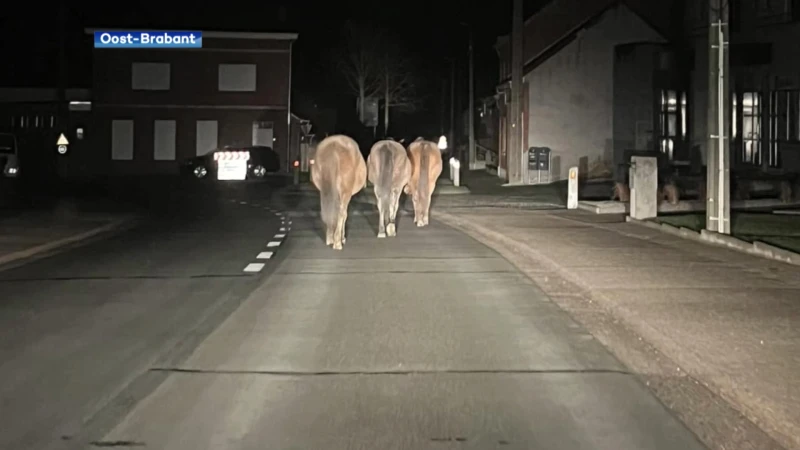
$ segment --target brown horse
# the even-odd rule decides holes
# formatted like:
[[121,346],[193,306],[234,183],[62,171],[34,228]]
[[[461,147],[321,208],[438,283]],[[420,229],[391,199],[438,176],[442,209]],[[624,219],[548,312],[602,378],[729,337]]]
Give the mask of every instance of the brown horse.
[[369,181],[373,184],[379,212],[379,225],[377,237],[382,238],[389,236],[396,236],[396,226],[395,222],[401,193],[410,180],[412,170],[410,161],[403,146],[392,140],[383,140],[374,144],[367,159]]
[[357,143],[349,137],[342,135],[334,135],[326,138],[318,144],[314,157],[314,163],[311,167],[311,181],[320,192],[321,217],[326,227],[326,245],[332,245],[332,249],[341,250],[346,241],[345,228],[348,212],[348,207],[351,197],[363,189],[366,183],[366,165]]
[[436,143],[419,138],[410,144],[408,152],[412,167],[412,173],[410,181],[404,190],[406,194],[411,195],[415,212],[415,224],[419,227],[428,225],[430,204],[431,197],[436,185],[437,180],[442,171],[442,156]]

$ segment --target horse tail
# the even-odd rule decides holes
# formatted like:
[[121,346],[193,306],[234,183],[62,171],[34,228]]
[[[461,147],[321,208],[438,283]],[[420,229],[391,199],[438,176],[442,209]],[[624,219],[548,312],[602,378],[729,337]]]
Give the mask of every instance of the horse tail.
[[392,149],[389,145],[383,145],[379,150],[379,161],[380,165],[378,181],[382,189],[390,190],[392,186],[392,182],[394,167],[394,159]]
[[427,145],[423,143],[420,147],[420,167],[418,184],[419,188],[418,190],[420,198],[427,198],[429,191],[429,164],[430,156]]
[[322,184],[320,191],[321,213],[322,220],[326,225],[335,223],[338,218],[340,195],[338,187],[338,179],[330,174],[323,175]]

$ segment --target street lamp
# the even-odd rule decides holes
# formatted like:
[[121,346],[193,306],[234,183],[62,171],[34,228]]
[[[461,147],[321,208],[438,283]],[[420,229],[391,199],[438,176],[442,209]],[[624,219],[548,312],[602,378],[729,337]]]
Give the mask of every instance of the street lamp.
[[447,149],[447,138],[443,135],[439,137],[438,144],[438,148],[443,151]]

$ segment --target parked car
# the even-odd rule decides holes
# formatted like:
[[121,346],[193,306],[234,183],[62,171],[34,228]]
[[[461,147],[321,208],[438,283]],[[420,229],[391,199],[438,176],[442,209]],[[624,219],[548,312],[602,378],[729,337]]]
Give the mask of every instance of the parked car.
[[[264,146],[252,146],[250,147],[228,147],[212,150],[205,154],[188,159],[182,163],[181,170],[183,174],[190,175],[198,179],[204,179],[210,177],[214,179],[218,178],[218,169],[224,165],[229,167],[232,162],[236,162],[237,166],[246,167],[242,172],[244,179],[262,179],[269,173],[280,171],[280,158],[272,148]],[[241,178],[225,178],[229,179],[243,179]]]
[[3,167],[3,175],[10,178],[15,178],[19,174],[20,168],[19,163],[17,139],[12,133],[0,133],[0,167]]

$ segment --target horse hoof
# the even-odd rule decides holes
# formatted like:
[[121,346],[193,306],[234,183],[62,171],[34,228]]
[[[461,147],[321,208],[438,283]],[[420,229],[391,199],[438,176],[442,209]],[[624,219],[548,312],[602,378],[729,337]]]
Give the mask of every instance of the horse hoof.
[[346,242],[346,238],[342,238],[342,244],[345,244]]
[[418,221],[420,222],[416,222],[417,227],[423,227],[424,225],[422,221]]
[[387,234],[382,232],[379,232],[377,235],[378,238],[386,238],[387,236]]
[[343,250],[343,245],[340,243],[336,243],[335,245],[334,243],[332,248],[335,250]]
[[386,226],[386,235],[392,237],[396,236],[396,229],[394,224],[390,224]]

